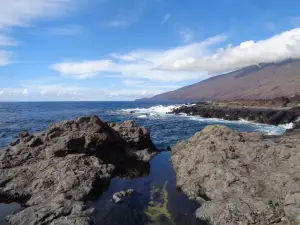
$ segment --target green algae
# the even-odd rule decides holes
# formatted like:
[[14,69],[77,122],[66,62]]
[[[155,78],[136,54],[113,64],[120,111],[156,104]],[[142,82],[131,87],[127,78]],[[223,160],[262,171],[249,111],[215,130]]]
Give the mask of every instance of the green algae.
[[171,213],[169,212],[167,208],[168,202],[167,181],[166,181],[161,189],[154,186],[152,188],[150,192],[150,200],[148,206],[144,211],[150,221],[146,224],[150,225],[175,225],[174,221],[173,221]]

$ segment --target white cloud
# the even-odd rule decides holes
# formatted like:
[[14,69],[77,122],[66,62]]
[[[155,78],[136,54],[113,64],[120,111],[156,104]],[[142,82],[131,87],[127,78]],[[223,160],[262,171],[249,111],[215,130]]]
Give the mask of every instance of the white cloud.
[[161,22],[161,24],[164,24],[165,23],[170,19],[171,15],[172,14],[167,13],[169,14],[165,14]]
[[22,93],[22,94],[26,96],[27,94],[28,96],[29,91],[28,93],[28,89],[24,89]]
[[97,60],[95,61],[85,61],[73,63],[74,62],[67,62],[56,64],[51,66],[51,68],[58,71],[63,75],[68,76],[72,75],[80,79],[83,79],[95,76],[96,75],[100,72],[104,72],[111,69],[114,64],[111,60]]
[[205,78],[214,74],[227,72],[251,65],[253,65],[264,62],[275,62],[291,58],[300,58],[300,27],[277,35],[265,40],[256,41],[250,40],[243,42],[236,46],[229,45],[225,48],[214,50],[217,45],[224,41],[226,37],[221,35],[196,43],[165,50],[140,49],[124,53],[113,53],[108,55],[112,58],[105,58],[97,60],[73,62],[65,62],[52,65],[51,68],[58,71],[65,76],[71,76],[83,79],[96,75],[109,76],[110,74],[117,75],[132,79],[144,79],[160,81],[179,81]]
[[195,72],[173,72],[158,70],[154,69],[163,64],[170,63],[176,60],[194,57],[199,57],[205,55],[210,54],[209,48],[213,45],[223,41],[227,38],[222,35],[213,37],[201,42],[165,50],[136,50],[122,54],[123,53],[113,53],[109,55],[114,59],[105,59],[86,61],[65,62],[52,65],[51,68],[59,72],[64,76],[71,76],[83,79],[100,74],[107,75],[107,73],[120,74],[123,76],[138,79],[145,79],[161,81],[179,81],[200,78],[202,74]]
[[47,85],[25,85],[21,88],[4,88],[0,89],[0,101],[66,101],[74,100],[83,101],[100,101],[123,100],[131,100],[139,98],[149,97],[166,91],[168,87],[150,86],[146,89],[145,86],[140,87],[138,86],[134,89],[130,88],[128,89],[124,88],[111,90],[109,89],[92,89],[89,87],[66,85],[68,84],[49,84]]
[[1,0],[0,5],[0,28],[15,27],[21,27],[28,26],[31,21],[33,20],[52,17],[61,15],[66,11],[70,9],[70,3],[74,0]]
[[5,66],[11,63],[11,59],[12,55],[10,52],[3,50],[0,49],[0,66]]
[[183,42],[186,43],[192,42],[194,37],[194,34],[192,30],[188,29],[185,29],[179,32]]
[[232,47],[230,46],[225,49],[220,49],[212,55],[200,57],[187,57],[184,59],[175,60],[171,63],[167,63],[158,68],[169,71],[180,71],[213,73],[217,73],[229,71],[251,65],[253,65],[264,62],[275,62],[290,58],[300,58],[300,28],[297,29],[291,30],[274,36],[266,40],[256,41],[251,40],[243,42],[240,45]]

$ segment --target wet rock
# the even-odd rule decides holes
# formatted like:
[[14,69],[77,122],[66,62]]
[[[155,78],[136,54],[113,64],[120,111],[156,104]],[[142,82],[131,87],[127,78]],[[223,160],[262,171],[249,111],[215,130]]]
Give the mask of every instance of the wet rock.
[[295,121],[300,115],[300,109],[296,108],[279,108],[281,107],[274,108],[268,107],[270,108],[258,107],[244,106],[240,104],[234,105],[231,102],[230,104],[226,102],[208,102],[200,103],[192,105],[188,105],[173,109],[171,113],[176,114],[180,114],[195,115],[207,118],[218,118],[228,120],[238,120],[243,119],[260,123],[275,125],[282,124],[286,124]]
[[[50,224],[54,225],[63,224],[91,224],[90,216],[94,211],[85,205],[85,201],[94,190],[100,192],[114,175],[115,171],[120,170],[124,167],[124,162],[149,161],[156,153],[150,138],[150,132],[145,128],[137,127],[134,122],[127,122],[123,124],[114,124],[114,129],[96,116],[90,116],[53,124],[45,131],[37,135],[31,135],[27,133],[21,133],[20,138],[0,153],[0,196],[11,201],[25,200],[24,207],[19,211],[6,217],[11,224],[25,225],[42,224]],[[143,152],[141,157],[139,151]]]
[[236,132],[225,126],[209,126],[188,140],[177,144],[172,149],[172,154],[171,158],[177,179],[177,186],[193,200],[203,205],[197,210],[196,215],[199,219],[206,221],[210,224],[217,225],[248,224],[260,225],[271,224],[286,224],[293,225],[300,224],[300,146],[299,131],[295,130],[279,137],[266,137],[258,133],[242,133]]
[[112,200],[116,203],[122,203],[123,201],[123,199],[124,197],[132,195],[135,191],[134,189],[129,189],[126,191],[122,191],[118,192],[113,195]]

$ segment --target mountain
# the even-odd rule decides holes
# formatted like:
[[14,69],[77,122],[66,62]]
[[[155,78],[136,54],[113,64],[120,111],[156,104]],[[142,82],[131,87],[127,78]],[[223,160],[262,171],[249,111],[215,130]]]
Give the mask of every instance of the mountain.
[[232,72],[212,77],[208,79],[189,86],[184,87],[174,91],[163,93],[147,99],[140,99],[140,101],[188,101],[211,100],[221,100],[244,99],[266,99],[284,96],[292,96],[300,93],[300,60],[294,60],[290,59],[276,63],[263,63],[251,66]]

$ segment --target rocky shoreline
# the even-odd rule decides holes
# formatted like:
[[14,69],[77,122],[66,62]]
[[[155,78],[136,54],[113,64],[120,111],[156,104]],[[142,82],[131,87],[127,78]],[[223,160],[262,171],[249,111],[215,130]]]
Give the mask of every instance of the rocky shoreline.
[[150,138],[150,132],[147,128],[139,127],[132,121],[128,121],[119,124],[102,122],[96,115],[52,124],[48,130],[36,135],[32,135],[26,132],[22,132],[17,140],[12,143],[5,149],[0,152],[0,198],[10,202],[19,202],[23,205],[21,210],[6,217],[10,224],[19,225],[47,224],[56,225],[83,225],[92,224],[90,216],[95,210],[87,207],[86,202],[90,195],[101,192],[108,184],[110,179],[126,169],[140,163],[148,163],[157,152]]
[[293,123],[297,123],[300,122],[300,106],[296,103],[288,103],[281,98],[276,100],[256,100],[250,101],[251,100],[230,101],[218,101],[202,102],[194,104],[185,105],[178,108],[173,109],[170,114],[179,114],[183,113],[189,115],[200,116],[206,118],[216,118],[228,120],[233,121],[242,119],[259,123],[274,125]]
[[186,141],[181,142],[172,147],[172,154],[171,158],[176,175],[178,187],[192,200],[202,205],[196,212],[196,217],[213,225],[253,224],[258,225],[274,224],[279,225],[293,225],[300,224],[300,130],[294,130],[278,137],[267,137],[259,133],[244,133],[236,132],[225,126],[209,126]]

